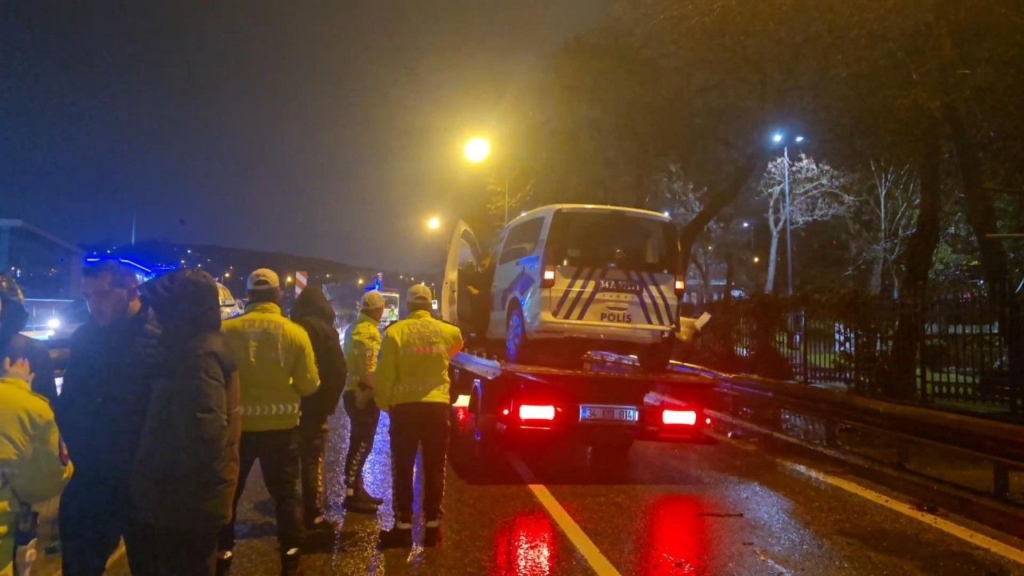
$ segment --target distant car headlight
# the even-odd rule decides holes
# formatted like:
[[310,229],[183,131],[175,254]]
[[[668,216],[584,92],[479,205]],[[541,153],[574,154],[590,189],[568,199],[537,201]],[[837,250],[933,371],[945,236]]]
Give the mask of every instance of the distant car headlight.
[[56,330],[61,327],[61,323],[60,319],[56,318],[50,318],[46,324],[48,328]]

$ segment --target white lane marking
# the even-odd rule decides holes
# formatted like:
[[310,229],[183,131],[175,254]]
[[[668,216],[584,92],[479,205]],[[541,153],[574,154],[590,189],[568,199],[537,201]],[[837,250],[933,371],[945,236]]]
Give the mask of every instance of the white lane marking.
[[792,576],[793,572],[780,565],[768,556],[766,551],[760,548],[755,548],[754,550],[758,555],[760,560],[772,567],[772,569],[776,571],[776,575]]
[[507,458],[513,467],[525,482],[536,498],[541,503],[563,532],[576,547],[598,576],[620,576],[620,572],[614,567],[545,486],[537,483],[532,472],[521,459],[508,453]]
[[[818,479],[923,522],[956,537],[981,547],[993,553],[1018,563],[1024,564],[1024,551],[954,523],[917,509],[909,505],[868,489],[853,482],[815,470],[799,464],[780,460],[782,464],[794,470]],[[805,446],[822,453],[842,459],[840,453],[804,441],[786,436],[759,426],[729,417],[723,414],[715,414],[719,419],[766,434],[779,439]],[[724,440],[735,446],[748,449],[745,444],[715,433],[716,438]]]
[[912,506],[866,488],[848,480],[815,470],[803,465],[790,462],[781,461],[786,467],[808,476],[842,489],[929,525],[942,531],[1010,560],[1024,564],[1024,551],[934,515],[918,510]]

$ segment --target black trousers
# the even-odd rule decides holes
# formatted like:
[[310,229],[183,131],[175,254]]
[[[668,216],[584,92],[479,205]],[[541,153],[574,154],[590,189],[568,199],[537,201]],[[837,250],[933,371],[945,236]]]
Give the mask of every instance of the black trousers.
[[275,431],[242,432],[240,444],[240,472],[233,505],[231,522],[220,531],[218,549],[222,551],[232,550],[235,543],[235,525],[238,503],[244,491],[245,484],[255,462],[259,459],[263,480],[275,504],[278,539],[282,554],[293,548],[300,548],[303,540],[302,506],[299,491],[300,460],[298,452],[297,429]]
[[373,446],[380,415],[380,411],[372,401],[365,407],[361,409],[357,407],[355,392],[350,390],[343,393],[343,404],[350,421],[349,449],[346,456],[345,469],[345,480],[347,488],[354,489],[356,482],[361,481],[364,467]]
[[301,464],[301,488],[303,507],[306,523],[311,522],[323,514],[323,466],[327,442],[328,428],[326,422],[319,418],[304,418],[300,422],[298,430],[298,439]]
[[[187,529],[162,527],[147,525],[145,531],[150,551],[156,570],[150,573],[153,576],[214,576],[216,569],[216,552],[218,537],[221,525],[196,525]],[[150,576],[144,574],[140,574],[133,572],[133,576]]]
[[425,521],[439,521],[443,514],[442,503],[444,492],[450,421],[450,407],[447,403],[419,402],[394,405],[390,411],[390,432],[393,481],[394,510],[397,522],[411,523],[413,511],[414,466],[418,450],[422,447],[422,464],[424,479],[423,513]]
[[58,515],[62,550],[62,573],[67,576],[102,576],[110,555],[117,549],[120,539],[124,539],[129,566],[133,574],[150,574],[154,569],[143,526],[135,517],[127,478],[121,479],[103,478],[76,470],[60,499]]

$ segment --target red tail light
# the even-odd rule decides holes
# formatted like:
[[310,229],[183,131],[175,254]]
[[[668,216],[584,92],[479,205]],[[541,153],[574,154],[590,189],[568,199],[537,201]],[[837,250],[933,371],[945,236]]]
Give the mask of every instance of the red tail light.
[[685,291],[685,281],[683,278],[677,277],[674,284],[674,291],[677,296],[682,296]]
[[523,404],[518,407],[519,419],[524,421],[531,420],[539,420],[550,421],[554,420],[556,411],[554,405],[535,405]]
[[543,288],[552,288],[555,283],[555,279],[556,275],[554,266],[546,266],[543,271],[541,286]]
[[692,426],[696,424],[697,418],[696,412],[691,410],[671,410],[667,409],[662,411],[662,423],[666,425],[685,425]]

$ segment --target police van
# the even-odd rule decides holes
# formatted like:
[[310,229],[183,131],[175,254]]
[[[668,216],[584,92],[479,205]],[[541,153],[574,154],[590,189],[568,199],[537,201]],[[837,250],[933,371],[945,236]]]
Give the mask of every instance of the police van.
[[613,206],[560,204],[536,208],[508,223],[500,232],[494,250],[482,255],[474,233],[461,221],[450,245],[441,297],[442,319],[459,325],[466,333],[483,334],[490,340],[504,341],[506,361],[513,363],[534,363],[552,349],[571,362],[594,350],[636,355],[643,367],[662,370],[667,365],[678,320],[678,302],[684,288],[678,233],[668,217],[657,212]]

